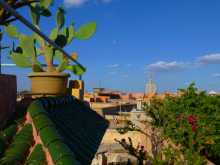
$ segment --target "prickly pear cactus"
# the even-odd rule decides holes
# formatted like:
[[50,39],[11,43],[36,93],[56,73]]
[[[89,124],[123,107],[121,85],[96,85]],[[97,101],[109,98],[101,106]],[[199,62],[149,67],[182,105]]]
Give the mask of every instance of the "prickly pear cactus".
[[[31,35],[26,35],[19,33],[16,27],[12,25],[6,25],[5,28],[5,32],[7,32],[8,36],[17,40],[18,40],[19,44],[16,48],[14,46],[10,53],[10,57],[15,64],[20,67],[32,67],[34,72],[40,72],[44,71],[51,72],[61,72],[65,70],[69,70],[76,75],[81,75],[87,70],[78,65],[70,65],[70,62],[61,52],[44,41],[39,35],[35,33]],[[91,22],[81,26],[79,29],[75,30],[73,22],[69,26],[65,26],[65,12],[63,8],[58,8],[56,15],[56,27],[52,29],[49,38],[55,42],[59,47],[63,48],[68,45],[71,44],[74,39],[82,40],[86,40],[92,37],[96,30],[96,22]],[[32,23],[38,28],[40,29],[39,24],[41,16],[50,16],[51,14],[48,8],[52,4],[52,0],[47,1],[43,0],[36,4],[30,6],[30,15],[32,19]],[[46,64],[46,69],[38,60],[38,56],[43,56]],[[55,58],[59,63],[58,67],[54,65],[54,60]]]

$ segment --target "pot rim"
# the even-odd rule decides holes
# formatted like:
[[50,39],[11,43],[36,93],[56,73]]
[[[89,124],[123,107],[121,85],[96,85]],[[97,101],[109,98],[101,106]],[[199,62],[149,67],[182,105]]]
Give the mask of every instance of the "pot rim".
[[54,72],[33,72],[28,75],[29,78],[34,77],[70,77],[70,74],[66,73]]

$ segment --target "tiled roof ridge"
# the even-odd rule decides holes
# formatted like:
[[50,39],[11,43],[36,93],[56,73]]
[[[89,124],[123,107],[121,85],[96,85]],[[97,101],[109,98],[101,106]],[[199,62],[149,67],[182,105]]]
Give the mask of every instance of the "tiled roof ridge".
[[[80,165],[78,164],[86,165],[90,164],[100,144],[107,127],[109,123],[89,107],[83,102],[71,96],[64,96],[60,97],[47,97],[34,100],[28,107],[20,107],[13,118],[9,121],[8,126],[3,129],[0,133],[0,152],[3,156],[2,159],[7,150],[11,150],[10,145],[14,143],[21,144],[19,139],[14,140],[14,137],[27,125],[32,128],[32,134],[28,133],[32,136],[32,140],[28,140],[22,143],[21,147],[25,147],[26,143],[28,144],[32,141],[31,145],[25,150],[25,154],[21,154],[22,159],[16,160],[16,155],[12,157],[12,161],[18,161],[14,164],[35,165],[39,165],[38,162],[42,162],[41,165]],[[1,145],[3,145],[3,149]]]
[[68,104],[72,103],[77,100],[75,97],[71,96],[67,96],[63,97],[64,96],[59,96],[55,98],[53,97],[43,97],[38,99],[37,101],[38,101],[42,104],[43,108],[48,109],[52,109],[52,108],[57,106],[60,105]]
[[64,162],[68,162],[68,164],[75,164],[76,160],[75,161],[74,153],[67,147],[65,143],[62,142],[62,139],[52,122],[48,116],[48,112],[45,110],[46,108],[50,109],[57,105],[63,104],[71,102],[73,98],[71,97],[67,97],[63,98],[58,98],[60,99],[52,98],[42,98],[33,102],[32,103],[28,108],[28,112],[30,115],[36,128],[37,132],[42,140],[43,144],[48,150],[53,160],[54,164],[64,164]]
[[[76,103],[76,101],[78,105],[79,104],[86,106],[85,105],[84,103],[73,96],[59,96],[57,97],[42,97],[36,100],[37,104],[41,104],[39,105],[43,107],[42,108],[46,109],[45,113],[47,113],[49,111],[53,110],[54,107],[55,109],[55,107],[64,105]],[[97,114],[99,114],[95,111],[91,111],[90,113]],[[98,115],[96,116],[101,119],[102,119],[102,117]]]
[[[25,165],[45,165],[49,164],[47,160],[46,159],[45,152],[43,148],[43,145],[38,143],[37,143],[33,146],[32,150],[27,158],[26,163],[25,161]],[[51,162],[50,164],[52,164]]]
[[18,131],[18,126],[17,124],[13,124],[9,126],[0,132],[0,155],[1,155],[5,152],[6,148],[7,148],[15,135]]
[[13,140],[12,142],[4,153],[4,154],[0,161],[0,164],[4,165],[15,164],[20,164],[20,163],[25,161],[27,156],[28,155],[26,155],[33,143],[32,131],[32,127],[31,124],[27,123],[26,122],[23,126],[23,127],[21,130],[17,131],[13,138]]
[[[30,151],[26,161],[27,161],[27,164],[31,162],[29,161],[29,160],[35,149],[39,144],[42,145],[42,149],[44,153],[46,163],[50,165],[53,164],[54,164],[52,159],[47,148],[44,146],[42,141],[39,135],[35,126],[31,117],[29,113],[27,113],[26,116],[26,121],[24,122],[32,124],[33,132],[33,136],[35,144],[30,148]],[[32,159],[31,164],[34,165],[36,164],[33,164],[33,161]],[[34,161],[39,161],[38,159]]]
[[33,121],[34,127],[36,127],[37,132],[42,140],[43,144],[48,150],[53,160],[54,164],[58,164],[57,161],[58,161],[55,157],[60,156],[53,152],[57,149],[52,147],[53,145],[63,148],[60,152],[63,156],[61,161],[65,161],[65,165],[81,164],[85,165],[90,164],[96,152],[104,134],[107,127],[109,123],[103,118],[94,111],[83,102],[79,100],[72,96],[63,96],[61,97],[50,97],[40,98],[32,102],[28,109],[28,113],[29,113]]

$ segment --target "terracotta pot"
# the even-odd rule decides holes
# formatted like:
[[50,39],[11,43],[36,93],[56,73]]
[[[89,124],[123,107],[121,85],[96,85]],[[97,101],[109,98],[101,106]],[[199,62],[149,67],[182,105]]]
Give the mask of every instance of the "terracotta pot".
[[44,72],[33,72],[28,75],[31,81],[31,90],[32,94],[49,95],[65,95],[67,92],[67,86],[69,74],[62,73]]

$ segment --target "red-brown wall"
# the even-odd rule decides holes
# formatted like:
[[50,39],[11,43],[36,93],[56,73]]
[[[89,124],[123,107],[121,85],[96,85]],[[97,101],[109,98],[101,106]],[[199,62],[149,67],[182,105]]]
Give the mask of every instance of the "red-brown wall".
[[6,75],[0,74],[0,128],[3,127],[7,120],[15,110],[16,102],[16,97],[17,87],[16,80],[16,76],[12,75]]

